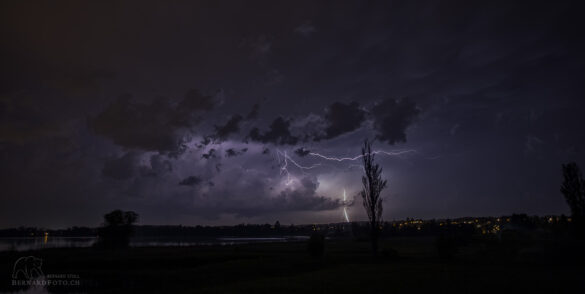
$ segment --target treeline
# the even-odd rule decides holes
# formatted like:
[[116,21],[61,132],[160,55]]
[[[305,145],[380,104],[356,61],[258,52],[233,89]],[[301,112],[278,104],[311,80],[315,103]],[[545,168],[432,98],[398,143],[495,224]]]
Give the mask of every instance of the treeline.
[[[134,237],[166,237],[201,236],[205,237],[222,236],[268,236],[294,234],[311,234],[313,225],[296,226],[292,225],[288,226],[281,226],[278,222],[273,225],[269,224],[242,224],[234,226],[205,226],[159,225],[134,225]],[[79,227],[75,227],[57,230],[31,227],[18,227],[20,228],[0,229],[0,237],[43,237],[46,235],[54,237],[94,237],[98,235],[99,228]]]
[[[529,216],[525,214],[514,214],[509,216],[493,217],[469,217],[450,219],[439,219],[425,220],[409,218],[405,220],[382,222],[380,233],[382,237],[420,235],[435,235],[447,232],[465,235],[476,234],[498,234],[504,230],[539,231],[559,235],[566,234],[571,223],[571,218],[563,215],[559,216]],[[318,233],[332,237],[347,237],[366,238],[369,233],[369,228],[367,222],[338,223],[326,224],[298,225],[281,225],[277,222],[273,224],[241,224],[233,226],[186,226],[178,225],[174,226],[142,225],[134,225],[134,237],[206,237],[233,236],[237,237],[254,236],[287,236],[302,235],[306,236]],[[0,230],[0,237],[42,237],[46,235],[53,237],[94,237],[98,235],[98,228],[79,227],[57,230],[21,227]]]
[[205,237],[222,236],[236,236],[240,237],[245,236],[272,236],[298,234],[306,234],[311,230],[305,226],[280,226],[278,223],[274,225],[268,224],[241,224],[233,226],[180,226],[153,226],[147,225],[137,226],[135,230],[135,237],[142,237],[155,236],[166,237],[193,236],[201,236]]

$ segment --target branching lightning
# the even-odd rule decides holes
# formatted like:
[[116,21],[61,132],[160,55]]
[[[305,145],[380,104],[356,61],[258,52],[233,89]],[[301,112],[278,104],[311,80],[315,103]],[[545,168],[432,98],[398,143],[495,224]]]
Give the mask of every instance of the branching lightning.
[[302,170],[307,170],[315,168],[319,166],[321,166],[321,164],[314,164],[310,166],[303,166],[299,164],[287,155],[286,151],[283,152],[277,151],[282,154],[284,158],[292,163],[297,167]]
[[[280,164],[280,175],[286,175],[286,180],[285,184],[289,185],[293,182],[294,178],[289,170],[289,161],[295,167],[299,169],[303,174],[306,174],[306,170],[310,170],[321,166],[320,162],[309,166],[305,166],[300,164],[293,159],[288,155],[286,151],[276,150],[277,159]],[[340,157],[328,156],[315,152],[311,152],[307,155],[310,155],[316,157],[323,160],[341,162],[346,161],[354,161],[359,159],[363,157],[362,154],[351,157]],[[372,152],[372,154],[381,154],[389,156],[403,156],[408,154],[418,152],[415,150],[409,149],[411,150],[399,150],[393,151],[377,150]],[[358,165],[350,164],[350,168],[354,166],[357,167]]]
[[[280,169],[280,174],[282,175],[286,174],[286,180],[285,185],[291,185],[295,179],[289,170],[289,162],[296,168],[298,168],[305,175],[307,170],[310,170],[322,166],[319,162],[308,166],[302,165],[297,162],[289,156],[286,151],[277,150],[276,154],[278,162],[281,164]],[[361,154],[351,157],[340,157],[328,156],[315,152],[310,152],[308,155],[315,157],[322,160],[339,162],[350,161],[355,161],[365,156]],[[393,151],[377,150],[372,152],[372,154],[380,154],[388,156],[396,156],[401,157],[412,153],[416,153],[418,151],[410,149],[411,150],[399,150]],[[343,207],[343,215],[346,222],[350,224],[350,219],[348,213],[348,207],[354,202],[347,200],[346,190],[344,187],[343,192],[343,200],[341,204]],[[360,165],[349,163],[349,168],[355,167],[364,168]]]
[[[304,170],[309,170],[317,167],[321,165],[322,164],[317,163],[310,166],[304,166],[298,163],[287,155],[286,151],[282,152],[279,150],[277,150],[278,162],[282,162],[282,166],[280,168],[280,173],[281,175],[286,174],[287,180],[285,184],[289,185],[293,182],[293,178],[290,173],[288,169],[288,163],[289,161],[295,166],[301,170],[304,174]],[[280,156],[282,156],[282,160],[281,161]]]
[[[354,161],[363,157],[361,154],[353,157],[331,157],[320,154],[319,153],[311,152],[309,155],[318,157],[327,160],[342,162],[343,161]],[[391,156],[397,156],[404,155],[410,153],[416,152],[416,150],[411,150],[389,151],[377,150],[372,152],[372,154],[383,154]]]

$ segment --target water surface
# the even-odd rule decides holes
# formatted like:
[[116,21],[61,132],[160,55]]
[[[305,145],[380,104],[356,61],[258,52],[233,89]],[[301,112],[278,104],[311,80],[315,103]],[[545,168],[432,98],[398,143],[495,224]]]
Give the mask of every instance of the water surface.
[[[170,246],[198,246],[221,245],[228,245],[258,243],[283,242],[290,242],[307,240],[309,236],[290,236],[268,237],[234,237],[227,236],[223,237],[211,237],[207,238],[203,237],[138,237],[131,239],[130,246],[134,247],[155,246],[153,247]],[[54,237],[48,236],[46,237],[32,237],[10,238],[0,238],[0,251],[20,251],[37,250],[47,248],[73,248],[90,247],[97,241],[97,237]]]

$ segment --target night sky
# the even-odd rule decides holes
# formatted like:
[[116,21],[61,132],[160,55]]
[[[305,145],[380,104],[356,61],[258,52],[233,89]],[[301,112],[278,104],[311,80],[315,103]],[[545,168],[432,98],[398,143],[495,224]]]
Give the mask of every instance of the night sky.
[[[361,161],[330,159],[359,156],[364,138],[375,139],[376,158],[383,168],[389,186],[384,192],[384,219],[503,215],[512,213],[547,214],[570,213],[559,190],[562,163],[573,161],[585,165],[585,57],[583,9],[569,2],[525,3],[490,1],[394,1],[373,2],[323,1],[175,1],[171,3],[84,1],[3,1],[0,5],[1,57],[0,120],[0,227],[37,226],[50,228],[100,224],[102,214],[117,208],[139,212],[142,224],[206,224],[271,223],[296,224],[344,221],[343,206],[348,205],[350,220],[366,220],[360,198],[354,198],[361,188]],[[348,200],[342,202],[345,188]]]

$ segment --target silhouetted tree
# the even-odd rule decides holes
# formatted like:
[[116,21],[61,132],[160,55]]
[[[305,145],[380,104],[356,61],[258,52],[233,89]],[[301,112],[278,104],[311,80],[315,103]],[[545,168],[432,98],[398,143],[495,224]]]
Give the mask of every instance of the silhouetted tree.
[[132,211],[115,210],[104,215],[104,225],[98,229],[98,241],[97,246],[104,248],[123,248],[128,246],[130,238],[133,233],[133,225],[138,219],[138,214]]
[[387,181],[381,178],[382,169],[379,165],[374,163],[374,155],[371,150],[371,144],[366,138],[362,151],[362,155],[364,171],[364,176],[362,176],[363,189],[361,193],[363,200],[363,204],[368,216],[370,228],[370,237],[373,256],[377,255],[378,249],[378,240],[380,232],[380,227],[382,223],[382,214],[383,210],[381,192],[386,187]]
[[585,183],[580,170],[575,162],[562,165],[564,180],[560,189],[564,196],[571,210],[573,232],[577,238],[583,238],[585,235]]

